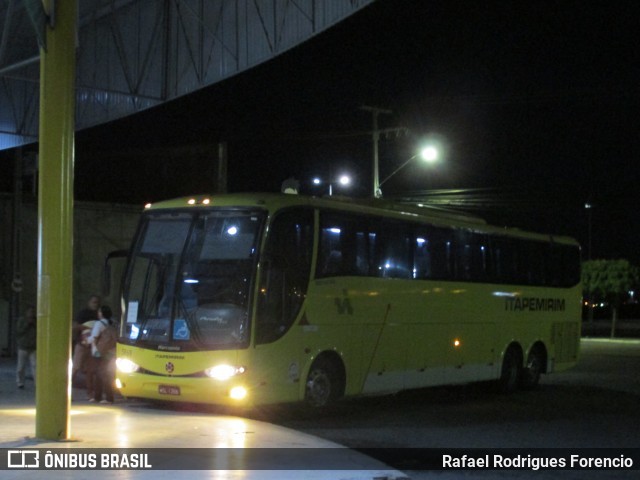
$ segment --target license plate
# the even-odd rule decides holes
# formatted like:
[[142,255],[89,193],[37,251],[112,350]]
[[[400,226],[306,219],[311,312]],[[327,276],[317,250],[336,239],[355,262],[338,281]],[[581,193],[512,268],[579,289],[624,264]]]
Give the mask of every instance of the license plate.
[[159,394],[172,395],[180,395],[180,387],[176,386],[163,385],[159,385],[158,390]]

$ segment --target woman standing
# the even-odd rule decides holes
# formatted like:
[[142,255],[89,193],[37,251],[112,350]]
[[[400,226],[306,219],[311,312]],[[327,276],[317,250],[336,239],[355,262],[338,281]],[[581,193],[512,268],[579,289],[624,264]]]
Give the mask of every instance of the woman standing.
[[[96,378],[94,384],[94,397],[88,400],[91,402],[98,402],[104,404],[112,404],[114,401],[114,370],[112,367],[115,363],[115,345],[106,352],[99,350],[97,346],[101,335],[108,334],[107,330],[113,328],[112,312],[109,306],[104,305],[99,308],[98,313],[99,320],[95,322],[90,336],[87,341],[91,344],[91,349],[92,355],[96,363]],[[104,393],[105,398],[101,399]]]

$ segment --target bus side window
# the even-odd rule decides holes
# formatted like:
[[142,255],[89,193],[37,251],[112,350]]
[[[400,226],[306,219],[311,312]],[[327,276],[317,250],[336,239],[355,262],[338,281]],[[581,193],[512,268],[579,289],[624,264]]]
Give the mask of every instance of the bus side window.
[[323,215],[320,233],[320,242],[318,256],[318,262],[316,275],[319,277],[328,277],[341,275],[343,270],[343,231],[345,230],[342,219],[327,218]]
[[292,325],[300,310],[307,291],[311,265],[313,237],[313,211],[305,209],[282,212],[276,217],[270,226],[269,233],[262,260],[262,270],[259,289],[259,301],[257,306],[256,343],[270,343],[284,335]]
[[473,248],[471,240],[471,233],[465,230],[459,229],[454,231],[454,242],[453,246],[454,250],[453,258],[454,278],[456,280],[468,281],[472,280],[472,264]]
[[403,223],[387,221],[382,223],[379,242],[380,254],[378,269],[379,276],[386,278],[403,278],[408,279],[413,278],[413,247],[412,249],[413,236],[412,232]]
[[366,218],[353,215],[339,215],[328,212],[321,212],[320,242],[316,274],[318,278],[337,276],[368,276],[377,274],[373,266],[373,260],[376,241],[376,233],[372,230]]
[[495,237],[492,242],[494,257],[494,265],[495,281],[499,283],[519,283],[518,270],[518,257],[516,249],[517,245],[514,240],[504,237]]
[[426,232],[419,229],[416,233],[414,241],[413,264],[413,279],[428,279],[432,277],[431,258],[431,246],[429,243],[429,238]]
[[468,235],[464,248],[465,262],[465,279],[476,282],[483,282],[490,278],[491,271],[490,269],[486,235],[474,232]]
[[433,227],[429,229],[428,238],[430,251],[431,267],[431,274],[430,279],[443,280],[451,280],[453,276],[453,244],[452,239],[453,235],[453,231],[449,229]]
[[357,263],[359,274],[363,276],[376,276],[377,274],[374,263],[376,248],[378,233],[370,228],[369,230],[358,233]]
[[549,275],[551,280],[549,285],[564,287],[570,287],[576,285],[580,280],[580,251],[578,247],[553,243],[550,249],[550,262]]
[[550,244],[536,241],[522,241],[521,246],[524,253],[521,255],[523,267],[527,273],[526,279],[528,285],[553,285],[553,280],[548,276],[547,265],[550,254],[549,250]]

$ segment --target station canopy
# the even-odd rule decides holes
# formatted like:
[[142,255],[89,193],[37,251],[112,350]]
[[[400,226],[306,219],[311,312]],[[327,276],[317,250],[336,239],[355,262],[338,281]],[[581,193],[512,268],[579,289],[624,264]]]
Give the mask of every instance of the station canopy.
[[[79,0],[76,81],[76,130],[94,126],[150,108],[211,85],[270,59],[321,32],[369,4],[375,0]],[[65,0],[0,0],[0,150],[36,142],[38,138],[39,76],[39,44],[45,48],[43,36],[44,23],[53,21],[55,26],[55,12],[44,12],[42,5]]]

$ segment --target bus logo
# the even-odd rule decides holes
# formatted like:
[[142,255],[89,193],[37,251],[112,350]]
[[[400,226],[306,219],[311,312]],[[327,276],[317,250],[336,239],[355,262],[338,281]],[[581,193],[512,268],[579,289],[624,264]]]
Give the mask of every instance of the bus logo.
[[353,309],[351,305],[346,288],[343,291],[343,298],[336,297],[334,300],[336,305],[338,314],[342,315],[346,313],[353,316]]
[[165,365],[165,369],[168,373],[172,373],[174,370],[174,364],[171,362],[167,362]]

